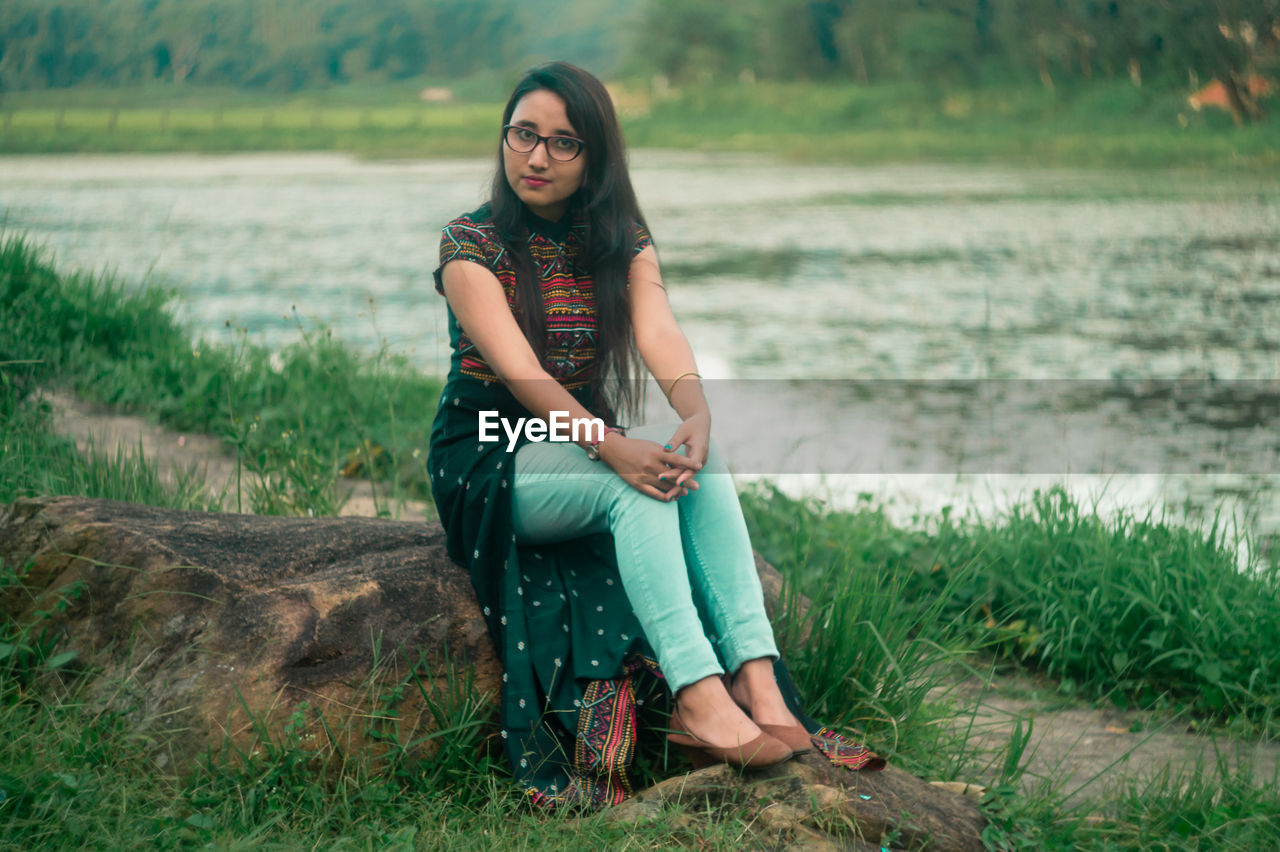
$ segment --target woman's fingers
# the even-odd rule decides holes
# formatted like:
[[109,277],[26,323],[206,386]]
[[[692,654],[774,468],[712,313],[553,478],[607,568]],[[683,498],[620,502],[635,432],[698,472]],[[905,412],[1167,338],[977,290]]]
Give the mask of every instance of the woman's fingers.
[[696,479],[690,478],[681,483],[677,483],[684,489],[684,494],[699,490],[700,486]]
[[690,470],[696,472],[701,466],[701,464],[685,455],[672,451],[665,451],[659,454],[659,461],[670,467]]
[[666,490],[673,490],[686,488],[692,475],[692,471],[683,471],[668,468],[665,472],[657,474],[656,477],[660,488],[666,488]]
[[702,465],[700,461],[687,455],[675,451],[682,427],[668,444],[663,447],[664,451],[661,455],[661,461],[669,470],[658,476],[665,481],[672,481],[675,487],[681,489],[681,496],[685,495],[698,488],[694,477]]
[[675,485],[682,486],[695,490],[698,485],[694,478],[695,471],[685,469],[677,474],[675,481]]
[[650,497],[666,502],[688,494],[689,489],[676,486],[673,481],[664,480],[659,483],[668,486],[668,491],[643,482],[632,482],[633,487]]
[[693,491],[698,489],[698,484],[692,478],[692,471],[678,471],[674,469],[667,469],[665,472],[658,474],[656,478],[659,484],[659,490],[663,492],[664,499],[674,499],[682,496],[686,496]]
[[664,448],[670,451],[674,451],[684,447],[689,448],[695,437],[690,429],[686,426],[682,424],[671,437]]
[[706,444],[696,439],[692,439],[685,444],[686,448],[685,456],[695,469],[700,469],[705,463],[708,452],[708,448]]
[[632,483],[635,488],[644,494],[653,498],[664,502],[669,499],[666,493],[659,490],[653,486],[641,483]]
[[699,463],[676,451],[675,444],[662,445],[637,439],[627,439],[613,452],[620,454],[609,459],[609,464],[635,488],[648,496],[665,501],[672,500],[698,489],[698,484],[693,478],[700,467]]

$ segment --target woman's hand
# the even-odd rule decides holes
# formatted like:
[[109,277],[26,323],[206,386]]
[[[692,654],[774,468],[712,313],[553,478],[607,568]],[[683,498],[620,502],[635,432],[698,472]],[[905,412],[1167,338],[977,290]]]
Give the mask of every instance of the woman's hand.
[[693,481],[693,477],[706,461],[709,449],[711,419],[709,410],[703,409],[685,418],[667,444],[673,450],[677,450],[683,445],[686,449],[686,458],[692,465],[678,472],[675,485],[682,488],[696,490],[698,484]]
[[[600,458],[630,485],[648,496],[665,501],[684,495],[697,488],[697,484],[691,478],[701,464],[652,441],[624,437],[616,433],[608,433],[599,445]],[[669,446],[673,448],[677,446],[674,442]]]
[[695,471],[705,464],[709,448],[711,420],[710,412],[704,409],[686,417],[672,436],[668,444],[671,449],[675,450],[682,446],[687,447],[687,457],[695,466]]

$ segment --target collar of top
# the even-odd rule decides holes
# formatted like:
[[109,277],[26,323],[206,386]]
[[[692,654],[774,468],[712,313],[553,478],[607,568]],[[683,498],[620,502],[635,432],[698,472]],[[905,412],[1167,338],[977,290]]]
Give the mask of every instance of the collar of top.
[[576,206],[571,206],[558,221],[552,222],[537,215],[526,207],[524,211],[524,222],[529,231],[531,236],[535,234],[557,242],[564,242],[572,228],[577,224],[581,217],[580,212]]

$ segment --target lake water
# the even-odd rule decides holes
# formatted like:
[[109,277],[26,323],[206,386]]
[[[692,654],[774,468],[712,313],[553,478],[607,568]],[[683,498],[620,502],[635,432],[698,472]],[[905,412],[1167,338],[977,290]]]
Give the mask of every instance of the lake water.
[[[672,303],[695,349],[716,413],[716,433],[738,470],[844,503],[870,491],[902,519],[933,514],[944,504],[993,512],[1033,488],[1059,481],[1109,510],[1122,505],[1199,517],[1225,503],[1249,531],[1275,537],[1280,522],[1280,181],[983,166],[808,166],[758,157],[639,151],[632,156],[633,178],[659,249]],[[209,340],[228,340],[238,327],[273,346],[298,338],[298,325],[327,324],[352,345],[406,353],[427,372],[444,373],[448,360],[444,301],[431,288],[440,228],[453,216],[479,205],[489,179],[490,160],[367,162],[332,154],[223,156],[17,157],[0,159],[0,219],[53,250],[60,266],[114,271],[127,280],[160,283],[180,291],[182,315]]]

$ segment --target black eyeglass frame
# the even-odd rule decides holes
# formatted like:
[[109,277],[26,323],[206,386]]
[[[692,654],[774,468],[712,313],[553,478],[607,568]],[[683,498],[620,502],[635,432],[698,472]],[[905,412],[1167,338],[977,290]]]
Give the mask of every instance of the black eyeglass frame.
[[[532,154],[539,144],[544,144],[548,157],[558,162],[571,162],[580,156],[585,147],[585,141],[571,136],[562,135],[542,136],[526,126],[509,124],[503,127],[503,141],[513,152],[521,154]],[[577,144],[577,148],[571,157],[563,159],[555,155],[550,144],[550,140],[570,140]],[[511,143],[511,135],[513,130],[529,134],[535,137],[535,142],[526,150],[521,150]]]

